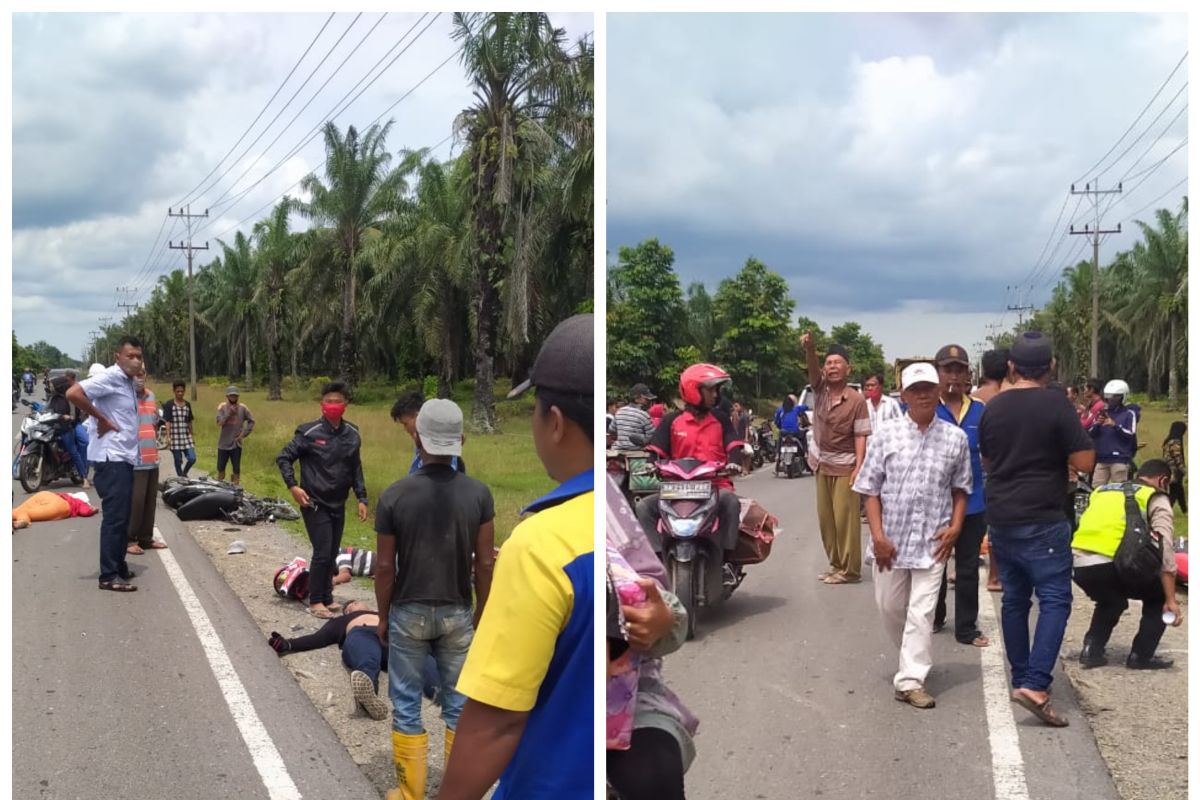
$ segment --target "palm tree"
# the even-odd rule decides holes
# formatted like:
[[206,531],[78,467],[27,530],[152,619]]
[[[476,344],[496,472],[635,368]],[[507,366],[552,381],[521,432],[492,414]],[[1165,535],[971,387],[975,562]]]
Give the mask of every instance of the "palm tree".
[[259,265],[258,282],[253,299],[264,310],[268,365],[268,400],[281,400],[281,335],[285,304],[285,283],[288,273],[296,267],[297,239],[289,230],[289,216],[294,202],[286,195],[274,208],[269,217],[255,224],[253,231]]
[[509,267],[514,260],[513,245],[522,222],[518,179],[530,159],[550,139],[542,125],[553,104],[555,83],[566,60],[562,48],[566,33],[552,26],[544,13],[455,13],[453,37],[462,43],[462,60],[477,102],[460,114],[455,129],[465,134],[472,176],[470,210],[476,260],[474,297],[476,382],[472,418],[475,429],[492,433],[496,428],[493,393],[494,371],[500,313],[500,288],[509,276]]
[[326,123],[324,130],[326,151],[325,183],[312,173],[302,181],[301,187],[311,198],[309,202],[296,202],[295,207],[303,216],[329,226],[324,232],[332,244],[333,266],[342,281],[342,298],[341,338],[338,354],[338,372],[343,380],[352,381],[358,371],[355,335],[357,324],[357,282],[364,237],[374,236],[393,209],[397,196],[403,192],[403,174],[387,169],[392,157],[385,151],[385,141],[392,125],[391,121],[382,126],[373,125],[362,138],[352,125],[343,139],[333,122]]
[[213,292],[208,310],[209,323],[219,336],[225,339],[230,357],[230,378],[234,377],[236,354],[240,345],[245,358],[245,381],[247,390],[253,389],[251,334],[258,321],[259,311],[254,295],[258,282],[257,260],[247,237],[239,231],[235,235],[233,247],[218,239],[223,255],[211,268]]
[[1166,371],[1168,382],[1168,407],[1174,409],[1179,407],[1178,369],[1180,361],[1180,345],[1186,338],[1187,308],[1187,201],[1185,196],[1181,210],[1177,214],[1162,208],[1155,213],[1157,227],[1137,221],[1144,238],[1134,246],[1131,255],[1137,273],[1123,311],[1131,329],[1146,342],[1146,362],[1158,380]]

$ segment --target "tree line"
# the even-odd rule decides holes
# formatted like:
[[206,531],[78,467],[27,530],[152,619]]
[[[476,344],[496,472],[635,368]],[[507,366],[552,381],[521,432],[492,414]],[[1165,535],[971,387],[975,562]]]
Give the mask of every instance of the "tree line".
[[[198,375],[226,375],[252,386],[264,370],[269,399],[280,399],[282,376],[336,375],[354,385],[373,380],[398,381],[436,376],[439,396],[449,396],[452,383],[474,379],[473,428],[487,433],[495,429],[494,381],[497,374],[523,378],[547,333],[563,318],[592,308],[594,43],[588,38],[572,43],[540,13],[455,13],[452,29],[475,100],[453,120],[453,131],[465,148],[451,161],[432,160],[426,150],[387,150],[394,123],[341,131],[331,122],[324,125],[325,166],[301,181],[302,198],[286,196],[249,233],[218,241],[219,256],[198,269],[194,279]],[[187,276],[183,269],[161,276],[148,301],[126,319],[105,329],[100,348],[106,352],[120,335],[131,332],[144,340],[147,360],[155,376],[186,376],[189,368]]]
[[772,399],[800,389],[809,381],[799,335],[811,330],[821,352],[835,341],[847,348],[856,377],[878,372],[890,383],[882,348],[857,322],[850,321],[834,327],[827,333],[807,316],[792,317],[796,309],[784,278],[758,259],[750,257],[735,276],[722,280],[713,294],[700,282],[690,283],[685,294],[674,268],[674,251],[654,238],[632,247],[619,247],[617,263],[608,270],[606,336],[607,377],[609,397],[623,397],[632,383],[645,382],[662,397],[675,397],[679,373],[690,364],[703,361],[719,364],[733,377],[735,395],[749,399]]
[[1142,237],[1132,248],[1116,253],[1107,264],[1100,264],[1099,375],[1090,376],[1092,287],[1096,271],[1090,259],[1065,268],[1048,302],[1029,319],[994,341],[1004,347],[1022,330],[1039,330],[1051,336],[1055,345],[1061,380],[1079,384],[1091,376],[1106,381],[1117,377],[1129,382],[1132,391],[1146,393],[1152,401],[1166,394],[1169,408],[1182,408],[1187,384],[1187,264],[1188,244],[1187,223],[1188,203],[1185,195],[1178,211],[1158,208],[1151,222],[1136,221]]

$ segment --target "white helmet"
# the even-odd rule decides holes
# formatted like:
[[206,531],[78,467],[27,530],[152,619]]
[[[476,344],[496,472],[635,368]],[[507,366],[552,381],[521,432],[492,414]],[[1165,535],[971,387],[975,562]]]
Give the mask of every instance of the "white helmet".
[[88,373],[88,378],[93,378],[100,374],[104,372],[105,368],[102,364],[97,363],[93,363],[89,368]]
[[1128,384],[1122,380],[1111,380],[1105,384],[1103,391],[1105,397],[1117,396],[1126,397],[1130,392]]

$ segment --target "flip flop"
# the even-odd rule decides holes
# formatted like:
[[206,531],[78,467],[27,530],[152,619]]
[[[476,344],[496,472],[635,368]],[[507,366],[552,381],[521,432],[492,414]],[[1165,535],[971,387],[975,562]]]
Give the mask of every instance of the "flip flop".
[[332,619],[337,616],[327,608],[320,609],[316,609],[309,607],[306,611],[311,615],[320,619]]
[[101,590],[120,592],[132,592],[137,591],[137,587],[131,584],[118,580],[113,580],[109,581],[100,581],[97,587]]
[[1051,698],[1048,694],[1046,701],[1040,704],[1024,693],[1017,689],[1011,696],[1012,701],[1018,704],[1036,716],[1047,725],[1054,727],[1066,727],[1070,724],[1067,718],[1059,715],[1051,706]]
[[135,544],[127,545],[127,554],[139,555],[143,555],[145,551],[140,545]]
[[149,545],[149,549],[168,549],[168,545],[164,542],[156,540]]
[[973,639],[967,641],[961,640],[957,640],[959,644],[968,645],[980,648],[986,647],[990,645],[990,640],[985,636],[981,634],[976,634]]

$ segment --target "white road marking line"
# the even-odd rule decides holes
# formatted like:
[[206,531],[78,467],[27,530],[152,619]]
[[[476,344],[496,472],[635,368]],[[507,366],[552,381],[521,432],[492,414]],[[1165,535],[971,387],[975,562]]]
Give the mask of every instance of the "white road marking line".
[[201,604],[170,550],[157,550],[165,568],[189,616],[228,706],[271,800],[301,800],[301,795],[291,778],[280,754],[255,711],[247,692],[236,673],[222,643]]
[[[989,734],[995,800],[1029,800],[1029,795],[1019,737],[1011,707],[1011,696],[1005,664],[1003,640],[991,594],[981,590],[979,618],[982,631],[991,645],[980,649],[985,708]],[[981,576],[979,590],[985,589],[986,577]]]

